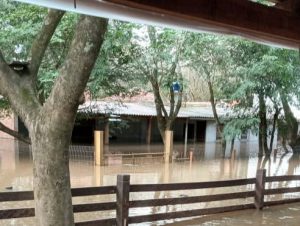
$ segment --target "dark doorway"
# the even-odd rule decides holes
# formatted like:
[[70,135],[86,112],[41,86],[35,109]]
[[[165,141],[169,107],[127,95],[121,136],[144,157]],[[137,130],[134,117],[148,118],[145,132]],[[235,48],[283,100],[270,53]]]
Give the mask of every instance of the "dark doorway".
[[95,127],[96,123],[95,124],[95,119],[84,119],[80,120],[77,120],[75,123],[72,134],[72,143],[75,144],[86,144],[90,145],[93,144],[93,140]]
[[188,126],[188,138],[189,140],[194,139],[195,135],[194,133],[195,125],[191,123],[189,123]]
[[205,142],[206,126],[206,121],[197,121],[197,134],[196,141],[199,142]]
[[[193,123],[188,123],[188,130],[187,139],[190,140],[194,141],[195,135],[195,124]],[[186,125],[185,123],[184,127],[184,131],[185,131]],[[185,134],[185,133],[186,132],[182,133]]]

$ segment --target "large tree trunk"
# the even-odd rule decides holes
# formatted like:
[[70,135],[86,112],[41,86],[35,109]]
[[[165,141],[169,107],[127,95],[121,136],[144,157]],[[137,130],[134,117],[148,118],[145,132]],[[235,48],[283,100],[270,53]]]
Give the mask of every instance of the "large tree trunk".
[[[35,209],[37,225],[59,226],[74,225],[74,220],[72,206],[72,199],[70,187],[69,158],[69,143],[73,124],[71,121],[67,127],[65,122],[61,120],[62,127],[58,126],[54,127],[49,125],[48,120],[38,120],[31,133],[32,141],[33,161],[34,167],[33,171],[34,179],[34,187]],[[54,112],[50,112],[45,117],[49,119]]]
[[56,80],[49,96],[45,103],[40,103],[36,89],[37,73],[43,56],[55,29],[64,13],[54,10],[49,10],[48,14],[40,34],[34,43],[32,49],[32,61],[29,72],[24,76],[20,76],[9,67],[0,51],[0,93],[8,98],[15,112],[21,117],[29,131],[30,137],[32,142],[34,171],[34,194],[36,206],[36,220],[38,226],[70,226],[74,225],[74,221],[70,185],[70,176],[68,164],[69,159],[68,152],[68,148],[78,106],[79,100],[85,88],[91,72],[100,50],[107,25],[107,19],[85,16],[79,18],[73,40],[70,46],[68,54]]
[[68,54],[66,62],[60,71],[60,77],[58,77],[49,97],[39,112],[37,117],[28,125],[32,142],[34,162],[34,189],[35,195],[38,225],[49,226],[57,226],[74,225],[74,221],[70,185],[70,176],[68,164],[69,157],[68,153],[68,149],[77,110],[80,98],[83,92],[100,50],[107,24],[107,20],[99,18],[85,16],[81,16],[77,26],[75,35]]

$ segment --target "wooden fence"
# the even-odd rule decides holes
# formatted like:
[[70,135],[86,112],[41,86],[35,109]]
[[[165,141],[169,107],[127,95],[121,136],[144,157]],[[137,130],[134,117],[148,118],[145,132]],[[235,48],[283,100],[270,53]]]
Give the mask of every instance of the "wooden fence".
[[[130,184],[130,175],[117,175],[117,186],[78,188],[72,189],[72,197],[86,196],[116,194],[116,201],[112,202],[85,204],[79,204],[73,205],[74,213],[112,210],[116,212],[116,218],[105,219],[83,222],[77,222],[76,226],[112,225],[123,226],[133,223],[138,223],[147,222],[170,219],[190,217],[227,212],[239,210],[252,209],[256,208],[261,209],[266,206],[299,202],[300,198],[295,198],[283,199],[272,201],[265,201],[266,196],[279,194],[300,192],[300,186],[288,187],[282,187],[266,189],[266,183],[281,182],[300,181],[300,175],[266,177],[266,170],[258,170],[255,178],[219,181],[188,183],[150,184]],[[244,191],[209,195],[185,197],[138,200],[130,200],[130,194],[137,192],[148,192],[171,191],[216,188],[244,186],[250,185],[253,189]],[[135,216],[129,216],[129,208],[165,206],[183,204],[208,203],[207,202],[228,200],[249,198],[253,198],[252,202],[244,204],[207,208],[178,211]],[[29,217],[34,217],[34,208],[20,208],[16,209],[10,209],[0,210],[0,219],[5,219]],[[33,191],[24,192],[6,192],[0,193],[0,202],[16,201],[33,200]]]

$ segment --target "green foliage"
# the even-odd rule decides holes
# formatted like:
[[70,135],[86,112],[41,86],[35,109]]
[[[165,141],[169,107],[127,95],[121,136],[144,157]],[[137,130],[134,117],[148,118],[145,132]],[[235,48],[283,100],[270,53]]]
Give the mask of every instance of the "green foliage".
[[0,31],[1,29],[0,43],[1,49],[6,57],[6,60],[9,62],[15,60],[26,61],[28,56],[32,41],[42,24],[43,18],[48,10],[31,5],[26,4],[22,4],[17,2],[2,0],[0,3]]
[[283,91],[287,94],[293,96],[298,95],[299,82],[297,78],[299,69],[299,62],[297,52],[294,51],[269,47],[246,41],[238,41],[235,47],[233,56],[238,66],[236,72],[237,77],[235,86],[236,86],[231,95],[231,100],[239,100],[240,106],[244,106],[251,107],[254,96],[261,92],[266,98],[271,99],[276,105],[280,104],[278,100],[279,93]]
[[[299,69],[299,61],[297,52],[295,51],[266,46],[238,39],[232,41],[233,46],[231,54],[233,61],[236,65],[236,70],[233,75],[235,83],[228,83],[232,92],[228,92],[228,99],[237,103],[235,106],[235,110],[241,118],[244,118],[246,124],[249,116],[259,118],[259,106],[258,97],[259,95],[263,96],[267,108],[266,113],[269,120],[271,120],[276,108],[280,110],[282,106],[280,97],[282,92],[291,100],[298,96],[299,83],[298,79]],[[232,130],[236,129],[239,124],[234,123],[230,123],[226,126],[228,127],[232,126]]]
[[226,140],[230,140],[241,136],[243,132],[245,132],[249,130],[250,129],[253,133],[257,133],[259,121],[257,118],[235,118],[237,119],[233,119],[226,123],[223,131],[223,135]]
[[[170,87],[174,81],[179,81],[186,90],[190,82],[184,79],[181,68],[190,68],[206,81],[210,81],[213,85],[213,90],[215,98],[237,103],[235,107],[239,119],[230,121],[225,127],[224,135],[233,134],[239,135],[246,128],[256,129],[258,120],[258,109],[255,98],[259,94],[263,94],[265,100],[270,100],[271,104],[267,104],[267,113],[272,116],[275,107],[281,110],[282,106],[279,93],[284,93],[290,104],[299,105],[300,94],[299,89],[299,57],[298,52],[289,50],[266,46],[243,40],[239,38],[229,38],[224,36],[182,32],[170,29],[151,27],[116,21],[110,21],[101,52],[91,76],[87,89],[91,92],[93,97],[102,97],[127,93],[133,93],[137,90],[143,89],[155,91],[153,87],[157,90],[167,99],[171,100]],[[48,10],[34,6],[6,0],[1,0],[0,5],[0,46],[8,62],[15,60],[30,61],[30,50],[32,42],[42,25],[43,19]],[[46,99],[58,74],[58,70],[65,58],[73,35],[77,15],[68,12],[63,18],[54,35],[47,50],[39,71],[38,91],[42,100]],[[5,98],[0,98],[0,109],[4,109],[2,115],[8,114],[9,105]],[[266,1],[256,1],[264,4]],[[151,87],[151,83],[157,85]]]
[[169,93],[171,85],[175,81],[180,81],[182,84],[182,77],[180,69],[180,65],[183,60],[183,56],[185,37],[185,33],[169,29],[165,29],[149,26],[151,27],[140,27],[135,30],[135,35],[132,41],[135,46],[134,58],[132,66],[136,74],[142,78],[146,82],[157,82],[162,92],[166,95]]
[[136,25],[117,21],[110,21],[109,25],[101,51],[100,56],[97,61],[92,74],[90,80],[88,84],[88,89],[91,93],[93,97],[102,97],[109,96],[122,93],[127,93],[134,87],[140,85],[138,79],[134,79],[133,74],[129,72],[133,71],[129,66],[132,61],[132,54],[134,54],[134,46],[131,45],[131,40],[133,36],[132,30],[136,27]]
[[[0,28],[1,32],[0,41],[1,50],[6,57],[7,62],[18,61],[26,61],[30,62],[30,51],[32,43],[43,23],[44,18],[47,13],[47,9],[11,1],[0,1]],[[45,99],[48,96],[53,84],[53,79],[55,79],[59,68],[64,60],[73,35],[75,22],[77,15],[68,12],[63,18],[52,38],[47,50],[39,71],[38,82],[38,92],[42,95],[41,99]]]
[[64,61],[66,56],[75,30],[74,28],[78,15],[71,13],[67,13],[62,19],[53,36],[46,51],[44,58],[39,71],[38,84],[38,89],[40,96],[41,94],[41,99],[46,99],[51,91],[54,81],[58,74],[58,70],[61,66]]
[[189,61],[188,66],[192,68],[195,72],[207,82],[211,82],[213,85],[214,96],[218,99],[224,99],[224,87],[226,90],[226,84],[228,84],[229,75],[232,73],[234,65],[230,53],[232,48],[230,39],[220,35],[213,35],[194,33],[190,33],[188,37],[187,46],[186,57]]
[[115,21],[111,21],[109,27],[103,47],[101,52],[102,60],[98,62],[94,71],[91,82],[89,84],[89,88],[95,96],[100,96],[111,95],[117,93],[129,93],[133,90],[142,89],[151,90],[149,83],[154,81],[158,83],[160,90],[167,96],[174,81],[182,81],[179,65],[180,52],[184,49],[182,47],[184,40],[184,33],[169,29],[150,27]]

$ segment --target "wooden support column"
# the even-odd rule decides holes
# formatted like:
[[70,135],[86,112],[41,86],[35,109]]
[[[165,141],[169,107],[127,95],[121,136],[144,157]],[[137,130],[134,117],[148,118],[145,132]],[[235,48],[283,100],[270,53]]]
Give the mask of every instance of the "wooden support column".
[[104,139],[104,144],[107,145],[109,144],[109,118],[107,118],[105,124],[104,137],[105,141]]
[[173,131],[166,130],[165,132],[165,136],[164,153],[165,163],[169,163],[172,162],[173,142]]
[[98,165],[103,166],[104,164],[104,141],[103,143],[104,136],[104,132],[102,131],[94,131],[94,146],[95,160],[95,164]]
[[197,141],[197,123],[195,120],[194,125],[194,145]]
[[152,126],[152,117],[149,117],[147,120],[147,131],[146,144],[150,145],[151,144],[151,140]]
[[185,125],[185,136],[184,151],[184,156],[186,159],[187,155],[187,147],[188,133],[188,124],[189,120],[187,117]]
[[128,225],[129,207],[129,202],[130,182],[130,175],[118,175],[117,178],[117,194],[116,192],[117,203],[116,216],[117,226],[126,226]]
[[260,169],[259,171],[258,169],[256,176],[255,193],[254,203],[256,208],[258,209],[262,209],[264,205],[264,196],[265,184],[266,170],[264,169]]

